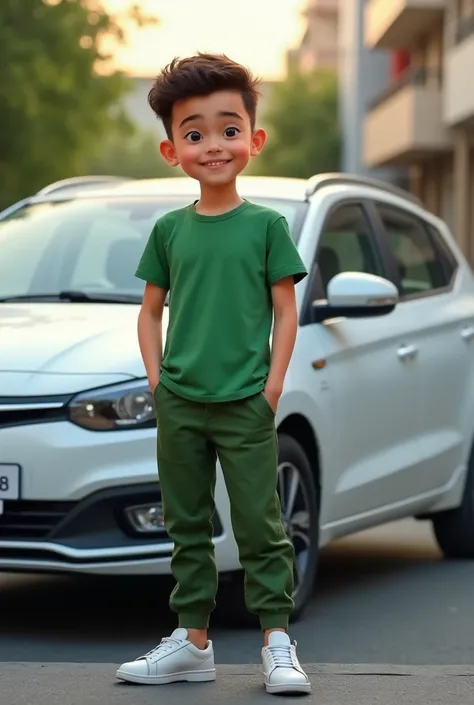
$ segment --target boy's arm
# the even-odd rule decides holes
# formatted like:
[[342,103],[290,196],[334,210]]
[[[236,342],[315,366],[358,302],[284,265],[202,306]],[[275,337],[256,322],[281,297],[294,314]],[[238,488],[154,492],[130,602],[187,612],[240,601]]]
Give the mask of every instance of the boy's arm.
[[138,337],[140,349],[147,375],[149,385],[152,392],[155,390],[160,378],[160,370],[162,359],[162,319],[167,290],[160,287],[147,281],[138,320]]
[[140,349],[151,391],[154,392],[159,381],[162,358],[162,318],[167,293],[170,287],[170,278],[169,265],[165,242],[165,229],[160,219],[155,225],[148,240],[138,265],[135,276],[145,281],[145,288],[138,320],[138,337]]
[[297,311],[295,295],[295,282],[293,276],[287,276],[277,282],[271,287],[271,291],[274,313],[274,323],[272,341],[271,363],[269,373],[265,387],[264,394],[275,412],[282,392],[285,377],[292,355],[297,333]]

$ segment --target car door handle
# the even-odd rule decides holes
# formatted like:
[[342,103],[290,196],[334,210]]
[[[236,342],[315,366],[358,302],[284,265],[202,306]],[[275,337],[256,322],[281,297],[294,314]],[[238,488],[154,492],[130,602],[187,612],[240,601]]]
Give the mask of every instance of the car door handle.
[[474,327],[464,327],[461,332],[461,336],[466,342],[470,342],[474,337]]
[[399,347],[397,352],[398,356],[401,360],[414,359],[418,353],[418,348],[413,345],[403,345]]

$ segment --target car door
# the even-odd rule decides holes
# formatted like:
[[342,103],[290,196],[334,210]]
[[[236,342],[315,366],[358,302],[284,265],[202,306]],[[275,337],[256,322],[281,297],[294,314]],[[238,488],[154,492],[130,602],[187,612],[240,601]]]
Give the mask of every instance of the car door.
[[[404,328],[404,318],[396,310],[386,317],[350,319],[335,319],[316,326],[325,356],[325,383],[331,395],[332,431],[335,440],[330,474],[323,479],[326,484],[325,505],[322,509],[322,521],[337,532],[337,525],[345,525],[354,516],[370,525],[372,515],[383,512],[397,511],[396,503],[408,496],[403,484],[418,467],[421,460],[418,429],[420,405],[418,362],[414,358],[401,363],[400,356],[408,346]],[[385,276],[389,274],[377,234],[372,227],[364,202],[349,202],[338,205],[328,214],[319,237],[310,299],[325,298],[328,282],[339,272],[356,271]]]
[[438,227],[423,218],[393,206],[378,203],[375,207],[388,238],[389,248],[398,267],[400,299],[398,309],[405,322],[407,341],[416,348],[421,383],[419,429],[423,458],[419,473],[412,475],[410,483],[412,495],[433,495],[444,490],[462,469],[465,462],[466,424],[470,436],[474,422],[470,419],[472,406],[470,399],[474,388],[474,302],[471,277],[466,278],[447,240]]

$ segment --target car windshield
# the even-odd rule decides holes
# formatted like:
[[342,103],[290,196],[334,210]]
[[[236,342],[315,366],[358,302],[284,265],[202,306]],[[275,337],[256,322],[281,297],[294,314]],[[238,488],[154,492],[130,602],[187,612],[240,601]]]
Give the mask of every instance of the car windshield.
[[[11,298],[38,300],[49,299],[95,301],[140,301],[145,284],[133,275],[144,247],[156,220],[168,211],[187,205],[191,199],[171,197],[90,198],[32,203],[21,207],[0,220],[0,300]],[[304,202],[287,200],[251,198],[253,202],[274,208],[287,218],[295,241],[297,241],[305,208]]]

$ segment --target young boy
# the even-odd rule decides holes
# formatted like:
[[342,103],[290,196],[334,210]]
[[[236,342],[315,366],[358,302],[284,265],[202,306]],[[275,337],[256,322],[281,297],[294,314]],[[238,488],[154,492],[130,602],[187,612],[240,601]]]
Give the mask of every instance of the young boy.
[[[242,199],[237,192],[236,178],[264,147],[266,134],[255,126],[258,83],[245,68],[224,56],[200,54],[190,58],[173,61],[158,77],[149,95],[150,105],[165,127],[168,138],[160,144],[161,154],[172,167],[180,165],[186,174],[200,182],[200,199],[193,204],[165,215],[156,222],[135,274],[147,283],[138,322],[138,337],[149,384],[154,393],[158,428],[158,463],[166,529],[174,544],[172,570],[176,583],[169,605],[178,616],[179,627],[148,654],[121,666],[116,675],[123,680],[149,684],[215,680],[213,645],[207,638],[209,617],[215,606],[217,576],[212,539],[216,459],[220,461],[229,495],[233,528],[246,578],[246,601],[249,611],[258,615],[266,639],[262,652],[266,690],[271,693],[310,692],[310,682],[298,662],[295,647],[286,633],[292,608],[294,550],[282,526],[277,487],[277,446],[275,414],[295,342],[297,321],[294,286],[307,273],[281,214]],[[162,313],[168,290],[170,318],[165,348],[162,356]],[[269,342],[274,318],[271,352]]]

